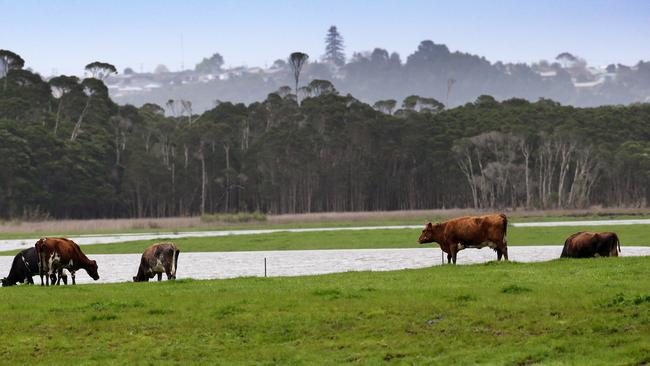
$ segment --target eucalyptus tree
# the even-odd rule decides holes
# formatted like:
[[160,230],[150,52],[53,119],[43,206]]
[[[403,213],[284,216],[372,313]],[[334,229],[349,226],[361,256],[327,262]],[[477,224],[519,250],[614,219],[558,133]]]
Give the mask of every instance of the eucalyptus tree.
[[113,64],[96,61],[91,63],[90,63],[85,66],[85,71],[89,73],[91,77],[102,81],[109,77],[112,74],[117,74],[117,70]]
[[380,100],[375,103],[374,102],[373,108],[381,112],[386,114],[391,115],[393,111],[397,104],[396,100],[392,99],[388,99],[390,100]]
[[95,96],[100,95],[107,97],[108,93],[106,87],[101,80],[94,78],[87,78],[82,81],[83,90],[86,97],[86,101],[82,110],[79,116],[71,134],[70,141],[75,141],[79,134],[81,130],[81,126],[83,121],[87,114],[89,108]]
[[307,54],[300,52],[292,52],[289,58],[289,63],[292,69],[295,82],[295,89],[296,97],[298,94],[298,87],[300,74],[304,65],[307,61],[309,57]]
[[4,79],[3,91],[6,91],[7,87],[7,83],[8,75],[11,70],[16,70],[21,69],[24,65],[25,61],[17,54],[13,52],[8,50],[0,49],[0,74]]
[[61,75],[50,79],[49,83],[52,90],[54,97],[58,99],[58,105],[56,115],[54,130],[54,134],[56,135],[59,126],[61,114],[63,107],[64,97],[70,92],[75,89],[79,87],[79,79],[75,76],[69,76]]

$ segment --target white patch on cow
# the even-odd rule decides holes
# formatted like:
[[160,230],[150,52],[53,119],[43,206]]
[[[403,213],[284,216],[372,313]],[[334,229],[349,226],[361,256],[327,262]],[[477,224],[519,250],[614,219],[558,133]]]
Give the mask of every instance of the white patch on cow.
[[463,245],[464,244],[458,243],[457,248],[457,250],[461,250],[465,249],[465,246]]
[[165,270],[163,265],[160,259],[156,258],[156,262],[155,266],[152,267],[152,272],[159,273],[163,273]]
[[50,275],[54,272],[53,271],[56,264],[58,266],[60,262],[60,255],[56,252],[55,252],[51,254],[49,259],[48,260],[48,275]]

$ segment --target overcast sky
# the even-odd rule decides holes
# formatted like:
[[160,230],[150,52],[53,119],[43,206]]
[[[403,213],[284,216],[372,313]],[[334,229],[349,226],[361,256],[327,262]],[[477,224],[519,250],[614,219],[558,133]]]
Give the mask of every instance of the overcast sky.
[[634,64],[640,60],[650,60],[650,0],[589,0],[553,1],[549,0],[437,1],[378,0],[276,1],[125,0],[121,1],[0,0],[3,27],[0,33],[0,49],[10,49],[26,59],[26,65],[43,74],[80,74],[85,64],[96,60],[114,63],[120,72],[128,66],[136,70],[152,71],[157,64],[165,64],[171,70],[179,70],[183,61],[186,68],[191,68],[203,58],[217,52],[223,55],[227,65],[265,66],[298,50],[308,53],[313,59],[322,56],[324,36],[330,25],[336,25],[344,38],[347,57],[354,51],[372,50],[375,46],[398,52],[403,60],[416,49],[419,42],[426,39],[445,44],[451,49],[485,56],[489,61],[528,62],[553,59],[559,52],[568,51],[584,58],[592,65],[605,65],[611,63]]

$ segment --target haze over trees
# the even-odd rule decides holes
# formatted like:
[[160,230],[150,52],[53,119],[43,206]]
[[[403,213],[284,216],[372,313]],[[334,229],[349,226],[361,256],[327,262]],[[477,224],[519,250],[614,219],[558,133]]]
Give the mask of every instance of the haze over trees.
[[[411,54],[401,56],[395,52],[382,48],[380,44],[375,49],[347,51],[350,57],[346,59],[342,32],[333,24],[325,33],[324,54],[305,63],[300,74],[305,85],[314,79],[328,80],[343,94],[350,93],[360,100],[370,104],[383,100],[402,100],[410,95],[432,97],[449,107],[458,106],[475,100],[481,95],[490,95],[500,101],[515,97],[534,101],[544,98],[575,106],[591,106],[625,104],[650,101],[650,63],[642,61],[632,66],[618,64],[604,65],[589,65],[587,61],[569,52],[563,52],[531,64],[502,62],[459,51],[452,51],[443,43],[426,40],[420,42]],[[195,110],[200,112],[213,107],[215,100],[250,103],[263,101],[267,95],[285,85],[295,85],[293,70],[286,59],[276,60],[270,67],[241,67],[223,68],[224,57],[216,53],[209,58],[203,59],[194,69],[175,72],[139,73],[118,76],[107,81],[115,101],[122,104],[129,103],[137,105],[153,102],[162,105],[171,97],[193,101]]]
[[[519,97],[500,101],[487,94],[456,108],[448,109],[433,95],[410,94],[402,100],[384,99],[371,105],[338,90],[330,80],[316,79],[306,83],[300,106],[290,86],[284,86],[251,105],[221,101],[205,112],[197,113],[188,99],[169,99],[161,105],[148,103],[138,107],[113,103],[103,80],[91,77],[81,80],[66,75],[46,80],[21,66],[11,67],[0,82],[7,85],[0,95],[0,218],[58,217],[62,218],[174,216],[218,212],[257,211],[268,213],[416,209],[471,207],[498,209],[510,207],[564,208],[596,206],[646,207],[650,191],[650,104],[577,108],[546,99],[530,102]],[[412,62],[428,62],[430,54],[445,53],[444,46],[426,44]],[[390,63],[391,56],[379,51],[375,56]]]

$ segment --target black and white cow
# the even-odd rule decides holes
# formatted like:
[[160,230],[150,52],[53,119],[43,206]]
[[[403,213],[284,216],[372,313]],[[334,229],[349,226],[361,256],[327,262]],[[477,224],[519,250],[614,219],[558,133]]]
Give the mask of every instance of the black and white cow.
[[149,246],[143,253],[138,270],[137,275],[133,277],[133,282],[147,282],[156,275],[159,282],[162,278],[162,273],[166,273],[167,279],[170,280],[176,279],[176,271],[179,251],[174,243],[159,243]]
[[[31,247],[20,252],[15,256],[8,276],[1,279],[1,282],[3,287],[16,285],[17,283],[30,284],[34,284],[32,277],[35,275],[39,274],[38,262],[38,258],[34,247]],[[63,280],[64,284],[67,284],[67,277],[62,271],[58,271],[59,278]],[[51,278],[53,283],[57,281],[57,274],[52,274]]]

